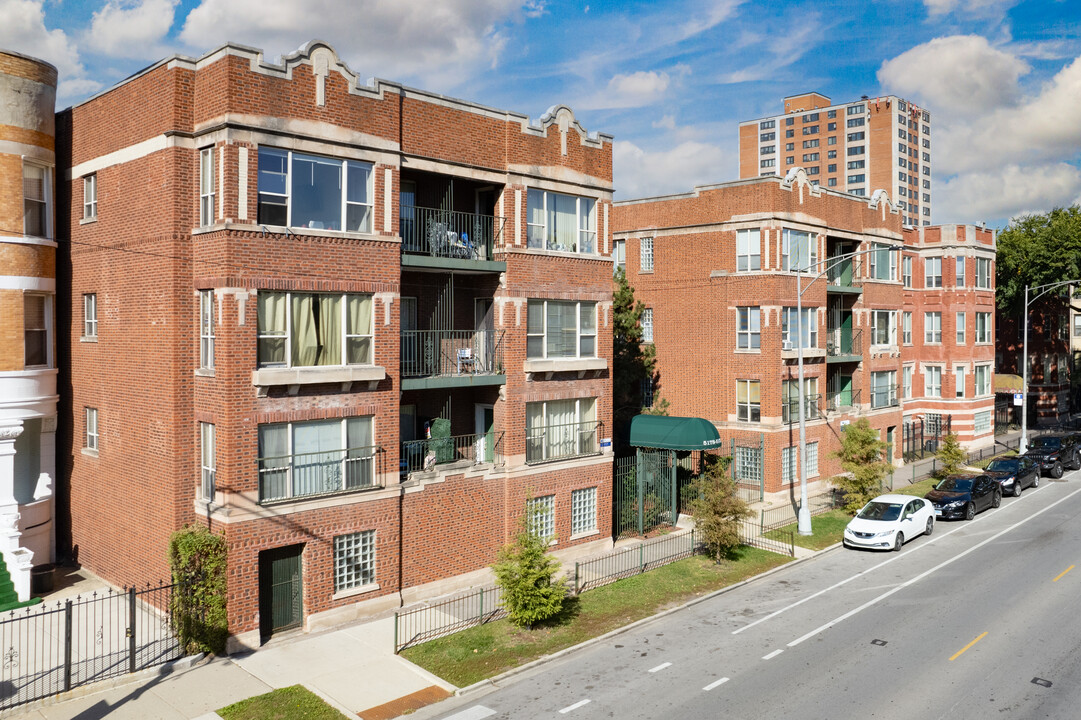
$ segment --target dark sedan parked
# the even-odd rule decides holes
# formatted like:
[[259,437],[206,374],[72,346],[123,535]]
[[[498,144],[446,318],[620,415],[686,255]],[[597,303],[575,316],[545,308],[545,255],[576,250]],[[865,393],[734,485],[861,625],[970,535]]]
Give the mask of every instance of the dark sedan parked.
[[1003,494],[1009,494],[1015,497],[1019,496],[1024,488],[1031,487],[1038,487],[1040,475],[1039,469],[1033,459],[1026,457],[996,458],[990,462],[985,470],[986,474],[1000,484]]
[[997,482],[987,475],[970,476],[964,475],[954,475],[946,478],[927,494],[926,498],[933,504],[936,516],[943,519],[960,518],[971,520],[976,513],[990,507],[998,508],[1001,503],[1002,489]]
[[1081,450],[1074,435],[1063,433],[1056,433],[1032,438],[1028,446],[1028,450],[1025,455],[1038,463],[1042,473],[1057,478],[1061,478],[1065,468],[1076,469],[1081,469]]

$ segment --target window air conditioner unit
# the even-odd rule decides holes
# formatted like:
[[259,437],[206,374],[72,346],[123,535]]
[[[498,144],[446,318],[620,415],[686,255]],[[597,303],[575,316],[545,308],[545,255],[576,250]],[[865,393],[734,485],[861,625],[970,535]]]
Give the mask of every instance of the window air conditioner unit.
[[783,340],[782,345],[782,350],[788,351],[793,349],[793,345],[792,341],[788,340]]

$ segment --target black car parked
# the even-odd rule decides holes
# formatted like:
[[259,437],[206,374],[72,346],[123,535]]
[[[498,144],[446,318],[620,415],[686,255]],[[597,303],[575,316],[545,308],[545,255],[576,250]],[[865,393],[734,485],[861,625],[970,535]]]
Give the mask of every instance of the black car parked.
[[925,496],[933,504],[936,516],[943,519],[960,518],[971,520],[976,513],[990,507],[998,508],[1001,504],[1002,490],[998,483],[988,475],[969,476],[965,475],[953,475],[945,478]]
[[1065,433],[1055,433],[1032,438],[1028,446],[1028,451],[1024,454],[1037,462],[1043,474],[1050,475],[1055,478],[1061,478],[1064,468],[1081,469],[1081,448],[1076,435]]
[[1038,487],[1040,475],[1039,469],[1032,457],[1014,457],[998,458],[991,461],[985,469],[985,473],[1001,485],[1003,494],[1009,494],[1015,497],[1019,496],[1024,488],[1031,487]]

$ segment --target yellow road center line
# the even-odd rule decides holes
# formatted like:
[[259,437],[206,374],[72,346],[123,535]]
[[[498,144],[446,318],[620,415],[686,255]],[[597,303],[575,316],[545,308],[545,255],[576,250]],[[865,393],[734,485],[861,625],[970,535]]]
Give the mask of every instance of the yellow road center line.
[[1062,577],[1075,567],[1074,565],[1070,565],[1069,567],[1053,579],[1053,582],[1056,582]]
[[974,645],[989,633],[986,630],[948,659],[952,661],[961,655]]

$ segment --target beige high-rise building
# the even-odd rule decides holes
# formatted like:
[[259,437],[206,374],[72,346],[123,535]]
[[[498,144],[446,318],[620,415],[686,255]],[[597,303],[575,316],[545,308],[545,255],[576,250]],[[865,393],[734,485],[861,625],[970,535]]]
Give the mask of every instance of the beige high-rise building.
[[868,197],[881,188],[902,210],[905,224],[912,226],[930,225],[932,220],[931,115],[929,111],[893,95],[836,104],[820,93],[805,93],[784,98],[783,114],[739,123],[740,179],[774,174],[784,177],[793,167],[803,167],[813,183],[839,191]]

